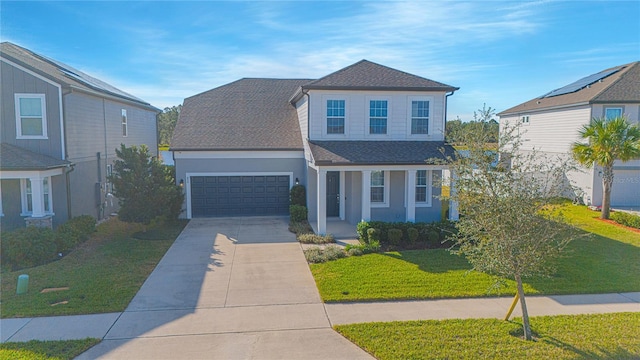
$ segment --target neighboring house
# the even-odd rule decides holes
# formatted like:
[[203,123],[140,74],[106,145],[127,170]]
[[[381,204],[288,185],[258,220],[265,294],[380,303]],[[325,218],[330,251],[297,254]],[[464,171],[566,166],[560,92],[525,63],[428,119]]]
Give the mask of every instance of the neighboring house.
[[439,179],[446,165],[442,165],[443,153],[453,155],[453,148],[443,142],[447,99],[457,88],[363,60],[317,80],[245,78],[185,99],[171,144],[176,164],[177,181],[186,183],[186,217],[288,214],[289,190],[296,182],[306,186],[309,219],[319,233],[326,233],[326,217],[335,217],[353,224],[363,220],[408,221],[436,221],[441,219],[441,209]]
[[[518,122],[522,123],[523,151],[535,149],[550,154],[569,154],[572,143],[579,140],[578,132],[581,127],[590,123],[591,119],[598,117],[611,118],[623,115],[633,124],[639,124],[640,104],[640,62],[635,62],[604,70],[499,113],[502,123]],[[611,205],[623,207],[640,207],[640,159],[626,162],[617,161],[614,166],[614,183],[611,196]],[[566,175],[579,190],[574,196],[581,197],[586,204],[601,205],[602,199],[602,179],[600,174],[601,168],[596,166],[580,172],[572,172]]]
[[115,149],[123,143],[127,146],[145,144],[157,155],[156,114],[160,111],[146,102],[71,67],[8,42],[2,42],[0,46],[1,117],[0,180],[2,230],[25,226],[25,221],[44,226],[56,226],[74,216],[89,215],[101,220],[117,210],[117,199],[113,199],[106,178],[115,157]]

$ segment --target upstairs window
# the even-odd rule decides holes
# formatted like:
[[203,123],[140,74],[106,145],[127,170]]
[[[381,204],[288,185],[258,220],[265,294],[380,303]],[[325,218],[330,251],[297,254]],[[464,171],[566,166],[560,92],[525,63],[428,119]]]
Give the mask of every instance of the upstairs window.
[[411,134],[428,134],[429,120],[429,101],[411,101]]
[[529,115],[525,115],[521,117],[521,123],[525,125],[527,125],[531,122],[530,121]]
[[15,94],[16,133],[17,139],[47,139],[46,107],[44,94]]
[[370,125],[369,134],[387,134],[387,100],[370,100],[370,112],[369,116],[370,120]]
[[618,107],[614,107],[610,108],[605,108],[605,119],[608,120],[614,119],[614,118],[623,116],[622,115],[622,108]]
[[345,100],[327,100],[327,134],[345,134]]
[[121,111],[122,117],[122,135],[123,137],[127,137],[128,136],[127,111],[126,109],[122,109]]

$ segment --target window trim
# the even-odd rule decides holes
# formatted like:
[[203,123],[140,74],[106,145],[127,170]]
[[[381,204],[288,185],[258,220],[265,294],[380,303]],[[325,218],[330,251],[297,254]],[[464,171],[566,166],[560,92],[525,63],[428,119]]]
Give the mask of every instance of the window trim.
[[[371,191],[374,187],[370,182],[370,206],[373,208],[380,208],[389,207],[390,185],[390,170],[372,170],[371,179],[370,181],[373,181],[373,173],[379,171],[383,172],[383,202],[375,202],[371,200]],[[379,187],[381,186],[374,186]]]
[[521,115],[520,118],[520,123],[525,126],[526,126],[530,124],[530,115]]
[[[28,210],[27,180],[31,181],[28,177],[20,179],[21,199],[21,216],[31,216],[33,212]],[[47,215],[55,215],[53,211],[53,204],[52,187],[51,176],[47,176],[42,178],[44,181],[46,178],[48,185],[48,193],[44,193],[44,186],[43,189],[43,196],[48,196],[49,210],[44,209],[44,213]]]
[[[434,115],[433,111],[434,107],[434,96],[407,96],[407,105],[406,112],[407,110],[406,130],[407,136],[411,138],[428,138],[434,136]],[[412,124],[413,120],[412,113],[412,103],[415,101],[429,101],[429,113],[427,130],[427,134],[412,134]]]
[[[347,137],[349,133],[348,124],[348,111],[349,105],[346,96],[338,95],[323,95],[322,98],[322,135],[325,137],[333,137],[342,138]],[[330,100],[336,100],[344,102],[344,129],[343,133],[328,133],[328,106],[327,102]]]
[[[364,133],[366,137],[378,138],[390,136],[390,123],[392,103],[390,98],[386,97],[376,96],[365,96],[365,110]],[[371,109],[371,101],[386,101],[387,105],[386,128],[384,133],[371,133],[371,117],[370,113]]]
[[[433,171],[425,169],[416,169],[416,191],[418,187],[426,187],[426,201],[418,201],[416,198],[415,203],[416,207],[431,207],[432,205],[433,194],[432,193],[433,185],[432,187],[433,181]],[[418,171],[426,171],[426,185],[418,185],[417,179],[418,175]],[[417,195],[417,192],[414,193]]]
[[[24,93],[15,93],[14,96],[15,113],[16,127],[16,139],[48,139],[47,127],[46,108],[46,94]],[[42,117],[41,115],[42,135],[22,135],[22,117],[20,111],[20,99],[24,98],[28,98],[33,99],[33,98],[40,99],[41,103]]]
[[128,137],[128,119],[127,110],[125,109],[121,109],[121,118],[122,132],[122,136],[124,137]]
[[609,120],[607,117],[607,110],[619,110],[620,112],[620,116],[623,116],[624,114],[624,107],[622,106],[605,106],[607,107],[603,107],[603,117],[605,120]]

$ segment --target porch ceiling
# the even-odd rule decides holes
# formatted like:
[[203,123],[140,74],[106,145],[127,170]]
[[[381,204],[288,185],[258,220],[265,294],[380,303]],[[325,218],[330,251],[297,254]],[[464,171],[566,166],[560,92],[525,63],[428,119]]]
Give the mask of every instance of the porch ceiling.
[[444,163],[448,157],[453,157],[455,153],[454,147],[444,142],[438,141],[309,141],[309,147],[313,156],[315,165],[439,165]]

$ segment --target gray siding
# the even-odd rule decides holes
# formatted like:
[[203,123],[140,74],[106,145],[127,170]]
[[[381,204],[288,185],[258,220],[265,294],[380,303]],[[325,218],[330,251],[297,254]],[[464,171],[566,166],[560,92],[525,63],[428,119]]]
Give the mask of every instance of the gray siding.
[[[59,92],[57,87],[0,60],[1,108],[0,106],[1,126],[0,137],[2,142],[13,144],[30,150],[34,152],[57,158],[62,158],[62,149],[60,119]],[[36,94],[45,94],[47,132],[48,139],[16,139],[15,93]]]

